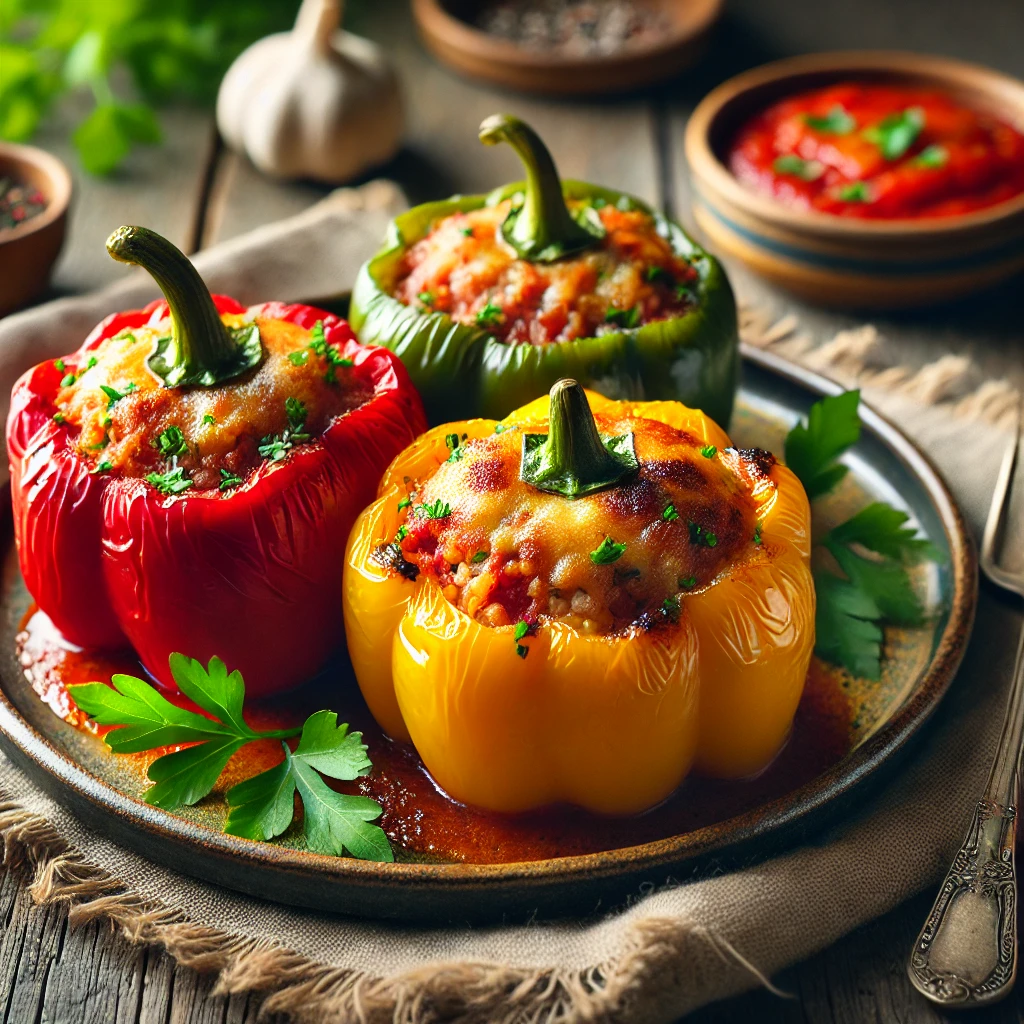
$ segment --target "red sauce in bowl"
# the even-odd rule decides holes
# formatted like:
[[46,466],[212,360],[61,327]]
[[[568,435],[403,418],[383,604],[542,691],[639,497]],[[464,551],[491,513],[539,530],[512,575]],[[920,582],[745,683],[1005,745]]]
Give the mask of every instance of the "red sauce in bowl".
[[754,117],[740,129],[727,156],[731,171],[746,187],[795,208],[864,219],[894,219],[956,216],[992,206],[1024,193],[1024,136],[1008,124],[988,114],[964,106],[943,92],[920,88],[849,81],[786,98]]

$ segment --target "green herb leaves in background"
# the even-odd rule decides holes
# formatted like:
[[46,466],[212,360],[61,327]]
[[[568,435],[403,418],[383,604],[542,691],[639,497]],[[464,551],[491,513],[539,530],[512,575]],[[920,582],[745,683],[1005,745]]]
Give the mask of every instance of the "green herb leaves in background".
[[4,0],[0,7],[0,138],[23,142],[31,138],[55,102],[69,91],[91,94],[94,106],[72,134],[84,167],[95,175],[113,172],[136,143],[157,143],[162,135],[152,105],[180,99],[210,102],[228,65],[245,47],[263,35],[291,27],[299,0],[262,0],[258,3],[237,3],[232,0]]
[[[145,681],[129,675],[113,675],[110,686],[100,682],[69,686],[69,692],[79,707],[100,725],[117,726],[103,737],[113,752],[130,754],[170,745],[195,744],[153,760],[148,775],[154,785],[145,792],[146,802],[167,809],[193,804],[210,793],[233,754],[250,742],[263,739],[281,740],[285,758],[280,764],[227,790],[229,811],[224,831],[248,838],[266,840],[281,834],[292,824],[295,792],[302,798],[307,846],[317,852],[382,861],[394,860],[384,830],[370,823],[381,815],[381,806],[369,798],[338,793],[325,784],[321,775],[349,782],[368,773],[371,766],[361,734],[338,724],[335,712],[319,711],[309,717],[300,729],[257,731],[250,728],[243,718],[244,682],[239,671],[229,673],[221,659],[213,657],[207,666],[177,653],[170,656],[170,669],[181,692],[211,717],[175,706]],[[284,740],[300,736],[294,752]]]
[[[814,573],[817,602],[816,625],[816,652],[823,658],[842,666],[858,676],[876,680],[880,677],[883,624],[918,625],[925,613],[906,566],[924,560],[941,561],[942,553],[929,541],[918,536],[916,530],[907,526],[909,515],[882,502],[874,502],[818,540],[820,550],[829,554],[839,573],[819,564]],[[810,410],[807,425],[799,424],[788,434],[785,446],[786,462],[801,480],[810,499],[826,494],[842,480],[848,470],[837,459],[860,438],[859,391],[853,391],[818,401]]]
[[877,124],[866,129],[863,133],[864,138],[878,146],[884,158],[888,161],[899,159],[907,152],[917,139],[925,123],[925,112],[919,107],[911,107],[897,114],[890,115]]

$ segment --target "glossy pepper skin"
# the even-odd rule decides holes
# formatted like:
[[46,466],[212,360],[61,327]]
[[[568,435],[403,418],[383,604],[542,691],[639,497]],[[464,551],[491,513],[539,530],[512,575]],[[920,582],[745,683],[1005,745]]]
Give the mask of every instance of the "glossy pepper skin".
[[[262,696],[295,686],[315,673],[342,639],[342,620],[337,608],[345,539],[358,512],[372,497],[381,472],[398,451],[425,426],[421,404],[402,366],[387,350],[359,345],[345,321],[309,306],[268,303],[248,310],[256,316],[310,327],[322,320],[326,343],[352,362],[351,374],[372,385],[372,398],[359,408],[335,419],[321,436],[290,451],[281,461],[262,463],[239,487],[164,495],[144,479],[96,472],[75,446],[75,429],[54,419],[54,402],[64,371],[48,360],[27,372],[14,386],[8,430],[14,521],[21,570],[30,593],[67,639],[84,647],[133,646],[145,666],[164,686],[173,687],[167,656],[178,650],[205,661],[216,654],[244,674],[249,694]],[[162,299],[141,310],[112,315],[96,327],[77,352],[64,358],[66,368],[81,367],[105,340],[127,330],[162,321],[169,311]],[[241,314],[247,311],[233,299],[217,295],[210,306],[219,314]]]
[[[427,432],[397,458],[382,481],[378,498],[357,521],[349,541],[344,587],[346,630],[350,656],[364,697],[379,724],[395,739],[411,740],[437,783],[458,800],[500,812],[517,812],[557,802],[569,802],[600,813],[637,813],[665,799],[692,769],[716,777],[743,777],[764,768],[786,740],[802,692],[814,641],[814,592],[810,569],[810,511],[798,478],[774,460],[754,492],[759,526],[755,539],[711,581],[679,596],[678,620],[651,630],[638,626],[616,635],[587,635],[556,619],[543,619],[527,640],[528,658],[517,651],[513,626],[486,627],[447,599],[435,577],[420,573],[412,580],[382,563],[380,552],[406,520],[400,504],[412,482],[428,478],[451,455],[446,439],[453,433],[471,440],[493,436],[496,421],[477,419],[441,425]],[[669,425],[722,452],[730,446],[729,437],[705,415],[675,402],[618,403],[588,392],[593,414],[617,420],[633,416],[638,437],[646,420]],[[547,396],[511,414],[500,426],[527,434],[548,429]],[[565,530],[575,529],[567,514]]]
[[[571,377],[609,396],[628,400],[675,400],[702,410],[718,422],[729,423],[739,368],[737,316],[731,287],[718,260],[704,251],[677,226],[631,195],[582,182],[558,179],[549,154],[531,130],[514,119],[500,114],[481,125],[481,137],[485,142],[507,141],[516,146],[530,175],[527,181],[505,185],[487,195],[459,196],[414,207],[390,222],[384,248],[361,268],[353,292],[349,319],[362,343],[384,345],[399,355],[420,391],[431,423],[474,416],[501,417],[547,391],[560,378]],[[670,240],[674,252],[696,268],[695,307],[684,316],[586,338],[538,345],[504,343],[483,328],[452,321],[444,312],[428,312],[405,304],[391,295],[403,254],[445,216],[493,205],[525,191],[527,205],[537,196],[533,209],[522,208],[506,238],[524,259],[549,261],[587,247],[562,198],[601,199],[610,204],[625,202],[653,216],[658,232]],[[522,230],[528,222],[534,231]]]

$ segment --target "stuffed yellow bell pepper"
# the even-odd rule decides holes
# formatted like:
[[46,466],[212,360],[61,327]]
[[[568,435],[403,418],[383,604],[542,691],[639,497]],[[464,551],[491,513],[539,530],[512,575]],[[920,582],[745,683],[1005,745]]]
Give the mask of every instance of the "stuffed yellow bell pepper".
[[604,813],[636,813],[667,798],[692,768],[717,777],[743,777],[764,768],[784,743],[801,695],[814,641],[814,591],[809,565],[810,517],[807,499],[797,478],[765,451],[733,449],[726,434],[704,414],[674,402],[616,402],[563,379],[545,396],[500,421],[479,419],[447,424],[425,433],[395,460],[349,538],[344,583],[344,613],[350,656],[364,697],[380,725],[395,739],[411,740],[436,782],[457,800],[506,813],[563,801]]

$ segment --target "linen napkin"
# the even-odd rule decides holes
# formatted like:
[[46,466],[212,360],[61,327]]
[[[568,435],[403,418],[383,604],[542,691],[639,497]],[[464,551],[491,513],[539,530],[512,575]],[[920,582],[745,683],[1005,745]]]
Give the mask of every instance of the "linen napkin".
[[[95,834],[0,757],[0,828],[8,867],[25,861],[34,873],[33,893],[40,902],[65,901],[74,920],[110,917],[132,941],[161,944],[183,963],[220,972],[220,991],[266,991],[265,1009],[310,1022],[510,1024],[556,1020],[664,1024],[705,1003],[740,992],[827,945],[939,879],[959,843],[985,779],[998,734],[1021,614],[983,590],[976,629],[961,671],[912,758],[886,788],[827,833],[775,859],[719,877],[637,893],[628,906],[595,920],[543,922],[482,928],[413,928],[311,912],[260,901],[165,870]],[[194,261],[212,288],[250,303],[267,298],[316,300],[350,290],[357,266],[378,246],[385,222],[404,202],[396,187],[379,181],[357,190],[340,190],[304,213],[199,253]],[[995,398],[934,402],[950,392],[920,387],[920,373],[877,371],[885,340],[863,334],[819,346],[796,345],[791,355],[849,382],[867,382],[866,398],[903,427],[945,471],[976,533],[981,526],[1008,433],[991,422]],[[3,415],[12,380],[30,364],[73,350],[106,313],[141,305],[157,294],[148,277],[131,273],[123,282],[91,295],[61,300],[0,320],[0,392]],[[785,348],[796,325],[758,325],[745,318],[746,339],[761,346]],[[898,369],[898,352],[888,352],[889,370]]]

